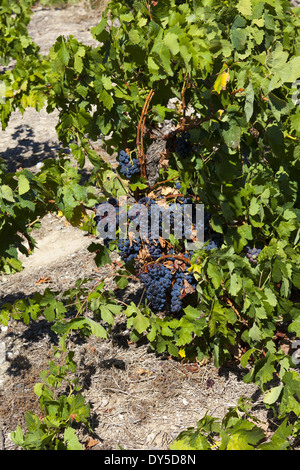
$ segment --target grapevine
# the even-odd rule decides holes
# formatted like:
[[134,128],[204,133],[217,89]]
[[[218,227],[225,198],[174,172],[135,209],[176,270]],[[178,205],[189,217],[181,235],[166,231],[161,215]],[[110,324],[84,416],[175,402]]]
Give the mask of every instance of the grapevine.
[[[57,137],[72,153],[72,160],[62,153],[54,160],[48,159],[36,174],[24,169],[10,174],[2,161],[0,167],[0,270],[8,275],[22,269],[18,256],[19,251],[30,255],[36,246],[31,231],[36,221],[49,212],[60,211],[70,223],[101,239],[89,247],[98,266],[110,263],[112,250],[120,254],[116,276],[117,293],[125,289],[129,279],[142,284],[143,292],[138,305],[128,306],[114,298],[115,293],[106,294],[103,280],[89,293],[85,290],[83,281],[57,299],[57,293],[50,292],[20,301],[17,306],[7,303],[1,307],[0,320],[6,325],[13,319],[30,323],[43,315],[60,337],[61,346],[69,361],[66,368],[58,369],[51,363],[52,379],[37,387],[42,406],[49,411],[49,395],[57,408],[54,434],[36,417],[27,414],[28,428],[35,423],[38,433],[24,435],[19,427],[11,437],[23,448],[67,448],[76,431],[59,411],[69,409],[77,398],[82,405],[80,418],[86,425],[88,413],[76,386],[69,396],[51,394],[51,380],[57,383],[75,368],[65,346],[69,331],[79,330],[83,337],[93,334],[106,340],[117,315],[125,314],[132,341],[147,339],[152,348],[180,360],[213,358],[216,368],[233,359],[245,369],[244,381],[260,386],[264,404],[280,422],[277,432],[268,442],[263,430],[247,419],[248,408],[244,403],[229,412],[220,424],[208,415],[177,438],[172,447],[238,449],[237,440],[242,448],[292,448],[299,437],[300,374],[294,357],[283,351],[283,339],[291,345],[300,337],[299,291],[300,287],[299,107],[294,98],[300,74],[299,9],[292,9],[288,1],[186,1],[166,0],[162,2],[110,1],[98,25],[91,30],[98,47],[85,46],[72,36],[58,38],[45,58],[27,32],[33,1],[8,2],[3,0],[0,7],[0,59],[5,65],[13,60],[15,65],[0,72],[6,98],[0,102],[2,129],[7,126],[13,111],[33,107],[39,112],[45,105],[48,113],[58,111]],[[199,203],[204,207],[203,245],[189,246],[199,228],[196,213]],[[122,232],[122,196],[128,206],[138,205],[139,211],[126,213],[126,237]],[[100,138],[108,154],[117,160],[114,166],[90,144]],[[87,158],[94,168],[88,181],[83,182],[80,174]],[[70,304],[78,311],[73,317],[67,314]],[[188,224],[183,221],[189,207]],[[29,250],[24,247],[24,237],[29,245]],[[89,310],[94,318],[83,314]]]

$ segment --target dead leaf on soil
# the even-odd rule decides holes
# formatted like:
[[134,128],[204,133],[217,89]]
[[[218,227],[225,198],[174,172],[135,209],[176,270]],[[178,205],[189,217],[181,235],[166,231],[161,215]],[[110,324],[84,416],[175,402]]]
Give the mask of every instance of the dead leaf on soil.
[[205,357],[200,361],[196,358],[197,361],[200,367],[205,365],[209,363],[209,359]]
[[143,368],[138,368],[136,372],[139,375],[152,375],[152,371],[147,370]]
[[42,276],[37,282],[36,280],[36,285],[40,285],[39,284],[51,282],[51,278],[50,277]]
[[185,367],[187,371],[193,373],[197,373],[199,371],[199,367],[197,363],[190,363],[192,364],[187,364]]
[[93,447],[98,444],[99,444],[99,441],[96,440],[92,438],[91,437],[86,445],[86,449],[92,448]]

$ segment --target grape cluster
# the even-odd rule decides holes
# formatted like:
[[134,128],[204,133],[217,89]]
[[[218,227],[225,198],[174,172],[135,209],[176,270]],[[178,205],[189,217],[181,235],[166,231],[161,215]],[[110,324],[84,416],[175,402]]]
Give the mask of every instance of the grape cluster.
[[[176,315],[181,312],[183,305],[183,299],[186,294],[184,291],[186,280],[195,290],[196,282],[192,273],[188,273],[179,269],[172,273],[164,264],[158,263],[152,263],[148,265],[147,269],[142,271],[140,275],[140,280],[144,283],[146,291],[146,297],[154,311],[160,311],[164,309],[168,310]],[[176,254],[173,249],[163,248],[158,240],[151,238],[150,228],[152,223],[158,222],[160,232],[162,229],[162,212],[156,213],[150,210],[155,205],[158,207],[156,202],[150,198],[145,197],[137,201],[141,204],[145,204],[148,209],[148,225],[149,231],[148,235],[147,248],[152,259],[156,260],[164,254],[168,254],[168,261],[175,260]],[[176,210],[183,216],[184,204],[192,204],[192,199],[188,197],[179,199]],[[171,212],[171,230],[174,229],[174,214]],[[186,259],[190,263],[190,257],[188,253],[181,257]],[[153,220],[155,217],[160,219]]]
[[149,254],[150,255],[152,259],[156,260],[162,256],[163,252],[162,248],[159,242],[154,239],[150,239],[148,244],[147,247]]
[[[103,227],[105,232],[107,232],[107,237],[104,237],[104,243],[106,246],[109,245],[110,241],[115,238],[116,234],[116,230],[118,229],[119,223],[119,205],[118,201],[114,198],[109,198],[108,200],[94,205],[95,215],[94,219],[96,223],[103,222]],[[98,212],[103,204],[108,204],[112,205],[115,209],[110,211],[106,210],[102,215]],[[113,231],[113,233],[110,232]]]
[[[180,214],[183,221],[187,222],[188,223],[183,223],[182,230],[182,234],[183,238],[188,239],[190,239],[190,231],[192,227],[192,226],[196,227],[196,212],[195,205],[192,198],[188,196],[182,197],[184,196],[180,196],[176,199],[177,203],[176,212]],[[185,206],[189,204],[192,208],[192,215],[191,219],[186,221],[185,218]],[[171,228],[173,228],[173,222],[174,218],[172,213],[171,222]]]
[[118,216],[119,210],[118,212],[119,205],[118,200],[117,200],[114,198],[110,198],[106,201],[102,201],[101,203],[95,204],[94,208],[96,214],[94,218],[95,222],[97,223],[105,218],[108,218],[108,221],[111,216],[107,211],[102,215],[101,215],[96,211],[104,204],[109,204],[116,208],[117,208],[116,214],[117,218],[117,224],[118,222]]
[[170,290],[172,282],[172,277],[171,270],[164,265],[160,264],[149,264],[146,271],[142,271],[139,276],[141,281],[144,283],[146,290],[146,297],[149,302],[154,310],[161,311],[166,307],[167,297],[168,291]]
[[[131,242],[128,240],[119,240],[118,244],[118,248],[120,249],[121,256],[124,262],[130,264],[136,259],[142,247],[146,247],[150,256],[154,261],[161,257],[163,251],[158,239],[151,238],[151,206],[157,204],[152,198],[144,197],[138,200],[138,204],[142,204],[146,206],[148,210],[148,233],[147,240],[142,240],[140,236],[137,240]],[[140,214],[138,210],[134,215],[128,215],[128,221],[134,221]],[[141,227],[139,225],[136,227],[137,231],[141,230]],[[159,227],[161,231],[161,226],[159,226]],[[161,223],[161,216],[160,221]]]
[[145,205],[148,211],[148,232],[147,241],[145,241],[148,252],[152,259],[156,260],[162,256],[163,251],[160,243],[159,242],[158,238],[153,238],[151,232],[151,223],[153,224],[158,223],[159,233],[161,233],[162,227],[162,214],[159,212],[151,211],[151,207],[155,207],[158,209],[157,203],[152,199],[148,197],[143,197],[138,200],[139,204]]
[[211,214],[209,212],[205,212],[204,215],[204,241],[206,244],[203,248],[208,251],[220,248],[224,241],[222,233],[218,233],[213,230],[210,225]]
[[247,246],[246,249],[246,255],[247,257],[250,261],[251,262],[255,264],[257,263],[257,259],[259,254],[260,254],[261,250],[260,248],[252,248],[249,246]]
[[136,174],[140,174],[140,163],[138,159],[136,158],[131,158],[126,152],[122,150],[119,155],[120,170],[121,174],[129,179],[131,179],[132,176]]
[[[192,273],[187,271],[192,252],[186,253],[183,243],[172,249],[168,243],[161,244],[163,215],[161,206],[153,198],[143,197],[136,202],[145,206],[147,210],[148,236],[142,239],[141,226],[137,225],[136,229],[138,233],[137,239],[118,239],[117,246],[123,261],[128,267],[134,267],[138,273],[139,278],[145,285],[146,297],[153,310],[157,312],[164,310],[177,315],[184,309],[185,297],[195,291],[197,283]],[[205,211],[204,231],[207,244],[203,249],[210,250],[218,248],[223,242],[222,236],[213,231],[210,226],[210,214]],[[193,206],[191,223],[195,226],[196,211],[192,196],[188,195],[176,197],[175,206],[183,221],[185,205],[189,204]],[[109,226],[111,214],[102,210],[103,215],[96,214],[95,219],[97,223],[104,220]],[[117,199],[111,198],[106,201],[114,206],[117,223],[119,223],[119,207]],[[128,224],[138,218],[142,211],[138,210],[132,215],[128,215],[127,220]],[[171,210],[171,232],[175,227],[175,214]],[[151,233],[152,226],[158,223],[159,235]],[[189,238],[183,223],[183,240]],[[95,206],[98,208],[103,202]],[[110,241],[105,239],[105,243]]]
[[[159,311],[166,310],[174,314],[178,314],[182,311],[184,304],[183,304],[185,296],[195,291],[197,284],[193,274],[187,271],[186,267],[182,263],[181,267],[174,272],[172,268],[163,264],[155,263],[150,263],[139,272],[139,278],[144,284],[146,292],[146,297],[150,304],[153,311]],[[187,253],[181,257],[189,261],[190,259],[189,255]]]
[[172,312],[177,313],[181,310],[182,306],[181,297],[181,292],[184,281],[184,273],[182,272],[177,272],[175,276],[175,281],[172,288],[171,297],[170,308]]
[[190,136],[189,132],[183,132],[176,138],[175,143],[175,150],[178,155],[182,158],[186,158],[190,156],[193,147],[190,141]]
[[219,248],[218,244],[213,240],[209,240],[207,244],[206,243],[204,247],[202,248],[207,251],[208,251]]
[[128,264],[128,265],[133,263],[136,259],[139,253],[140,249],[140,247],[139,240],[130,241],[129,239],[120,239],[117,246],[120,251],[120,255],[124,263]]

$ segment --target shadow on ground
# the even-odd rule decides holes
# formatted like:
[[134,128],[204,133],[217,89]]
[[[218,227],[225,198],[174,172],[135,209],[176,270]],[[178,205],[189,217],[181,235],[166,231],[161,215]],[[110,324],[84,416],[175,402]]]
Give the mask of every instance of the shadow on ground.
[[15,141],[15,146],[8,149],[0,153],[1,158],[5,160],[9,172],[14,172],[22,168],[29,168],[46,159],[55,157],[62,148],[62,146],[57,143],[49,141],[39,142],[36,141],[34,131],[29,125],[26,124],[17,126],[11,137]]

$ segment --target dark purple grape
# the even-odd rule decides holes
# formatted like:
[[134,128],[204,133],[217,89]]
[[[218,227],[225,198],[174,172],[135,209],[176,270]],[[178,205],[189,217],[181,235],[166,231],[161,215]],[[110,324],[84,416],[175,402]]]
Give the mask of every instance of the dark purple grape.
[[139,240],[130,242],[130,240],[128,239],[122,239],[118,241],[118,248],[120,251],[120,255],[123,261],[127,264],[132,264],[136,259],[139,253],[140,249],[140,247]]
[[129,179],[131,179],[132,176],[136,174],[140,174],[140,163],[138,159],[136,158],[131,158],[126,152],[122,150],[119,155],[120,171],[122,175]]
[[[137,226],[140,237],[135,240],[126,239],[119,239],[117,245],[122,261],[131,269],[134,265],[136,269],[141,269],[141,264],[142,254],[142,250],[147,249],[149,256],[146,262],[150,261],[146,269],[141,271],[138,276],[145,286],[146,297],[153,311],[156,312],[167,310],[172,313],[177,314],[181,312],[183,307],[183,300],[185,296],[193,292],[196,287],[196,282],[192,273],[187,272],[187,266],[184,271],[178,270],[173,274],[167,265],[162,264],[157,261],[164,254],[171,254],[176,255],[176,249],[171,249],[167,243],[165,247],[162,246],[161,241],[157,235],[151,233],[151,226],[155,221],[159,229],[159,235],[162,236],[162,223],[163,217],[161,211],[152,210],[159,208],[158,204],[152,199],[148,197],[143,197],[137,202],[147,207],[148,229],[148,235],[146,239],[142,239],[141,227]],[[98,213],[95,217],[96,222],[104,221],[109,225],[111,216],[108,210],[101,217]],[[178,203],[179,209],[181,212],[186,204],[192,204],[193,200],[188,197],[182,197]],[[119,211],[118,200],[111,198],[106,201],[116,209],[117,218],[119,224]],[[128,224],[136,219],[142,211],[137,210],[134,215],[128,216],[127,220]],[[127,163],[128,155],[124,152],[120,157],[121,163]],[[190,254],[185,252],[181,255],[188,261],[190,260]],[[96,208],[104,204],[105,201],[96,205]]]
[[[94,205],[94,209],[96,214],[94,218],[97,225],[102,221],[102,226],[107,235],[104,239],[104,245],[108,245],[110,241],[116,239],[116,234],[119,224],[119,205],[118,201],[114,198],[109,198],[108,200]],[[109,204],[114,207],[108,209],[112,209],[111,212],[109,210],[105,210],[105,212],[100,214],[100,209],[103,204]]]
[[249,259],[251,263],[256,264],[257,262],[258,257],[261,251],[261,249],[256,247],[252,248],[250,246],[246,246],[245,251],[246,249],[246,255],[248,259]]
[[206,382],[206,388],[208,389],[213,387],[214,383],[215,383],[213,379],[209,378],[208,378]]
[[146,297],[150,304],[154,310],[159,311],[163,310],[166,306],[167,294],[171,286],[172,280],[172,275],[170,269],[163,265],[159,264],[151,264],[147,266],[147,270],[143,271],[139,274],[140,280],[144,283],[146,290]]
[[192,145],[190,141],[190,134],[187,132],[183,132],[176,138],[175,143],[175,148],[176,152],[181,158],[185,158],[189,157],[192,151]]
[[177,271],[175,274],[175,281],[172,288],[171,295],[171,301],[170,306],[171,312],[175,313],[179,313],[182,309],[183,303],[183,298],[185,295],[184,289],[186,280],[194,290],[196,287],[196,281],[192,273],[189,273],[181,271]]

